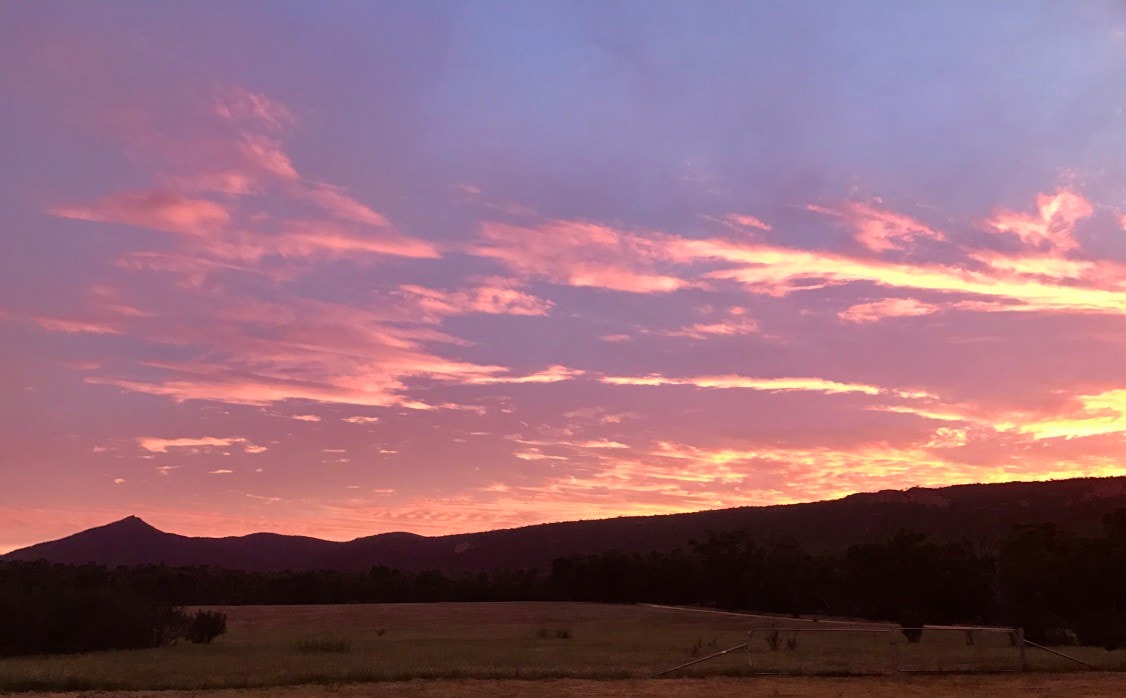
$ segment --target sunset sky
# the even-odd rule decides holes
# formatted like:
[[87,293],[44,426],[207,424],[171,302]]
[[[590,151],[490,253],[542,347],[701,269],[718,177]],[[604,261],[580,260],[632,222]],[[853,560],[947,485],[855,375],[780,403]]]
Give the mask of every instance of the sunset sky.
[[163,529],[193,535],[230,535],[265,530],[338,539],[402,530],[431,535],[576,519],[818,500],[885,488],[1126,474],[1126,6],[1118,2],[432,3],[35,3],[0,0],[0,552],[135,514]]

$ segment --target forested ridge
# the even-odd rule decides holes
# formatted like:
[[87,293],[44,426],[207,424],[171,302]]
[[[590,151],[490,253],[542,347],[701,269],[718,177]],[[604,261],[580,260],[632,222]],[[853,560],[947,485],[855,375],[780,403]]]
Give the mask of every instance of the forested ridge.
[[1104,517],[1102,533],[1090,537],[1069,533],[1052,523],[1014,527],[998,550],[984,550],[968,541],[937,542],[910,530],[848,547],[842,554],[811,553],[790,539],[769,540],[747,531],[710,533],[681,550],[641,552],[618,552],[558,557],[549,571],[515,570],[469,573],[400,570],[378,565],[364,572],[321,570],[262,572],[211,567],[65,565],[46,562],[0,562],[0,655],[123,647],[151,646],[167,639],[162,625],[169,609],[180,606],[550,600],[626,603],[642,602],[707,605],[725,609],[800,615],[831,615],[916,624],[998,624],[1024,627],[1029,638],[1052,641],[1064,629],[1073,630],[1081,642],[1111,647],[1126,645],[1126,508]]

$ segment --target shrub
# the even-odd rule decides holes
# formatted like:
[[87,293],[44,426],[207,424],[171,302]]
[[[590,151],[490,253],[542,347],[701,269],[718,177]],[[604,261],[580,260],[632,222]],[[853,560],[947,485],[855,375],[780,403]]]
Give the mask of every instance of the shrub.
[[89,589],[48,587],[43,588],[11,590],[0,599],[0,657],[44,653],[71,653],[115,649],[134,649],[154,647],[174,639],[180,632],[182,615],[168,607],[125,590],[104,587]]
[[1044,645],[1059,646],[1076,646],[1080,644],[1079,639],[1075,632],[1069,628],[1059,627],[1055,627],[1047,629],[1043,636]]
[[781,646],[782,639],[781,634],[777,628],[774,628],[770,633],[766,635],[764,639],[771,651],[778,651]]
[[552,631],[545,627],[540,627],[536,633],[536,637],[542,639],[553,637],[560,639],[571,639],[571,631],[568,629],[557,629]]
[[223,612],[198,610],[189,620],[185,636],[190,642],[198,644],[209,644],[216,638],[226,632],[227,626],[227,616]]
[[924,623],[920,613],[913,611],[906,611],[901,614],[900,618],[901,632],[909,643],[919,643],[922,639]]
[[319,638],[310,636],[295,644],[294,648],[303,653],[346,653],[352,651],[352,645],[350,641],[345,639],[325,638]]

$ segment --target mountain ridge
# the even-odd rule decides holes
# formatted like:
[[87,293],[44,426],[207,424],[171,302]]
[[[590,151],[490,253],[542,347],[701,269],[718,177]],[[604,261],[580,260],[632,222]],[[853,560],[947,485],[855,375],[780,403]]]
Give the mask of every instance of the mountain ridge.
[[546,523],[480,532],[426,536],[405,532],[381,533],[341,542],[265,532],[223,537],[191,537],[162,531],[133,515],[59,539],[11,551],[0,560],[38,560],[75,564],[91,562],[111,566],[144,564],[203,565],[249,570],[322,569],[357,571],[380,565],[410,570],[435,569],[451,572],[547,568],[556,557],[599,553],[614,549],[636,552],[682,548],[709,531],[751,529],[765,538],[791,538],[812,551],[834,551],[889,534],[900,528],[914,529],[940,540],[966,539],[985,547],[996,546],[1014,525],[1051,521],[1062,527],[1086,533],[1097,529],[1104,515],[1126,506],[1126,477],[1111,477],[885,490],[817,502],[732,508],[685,513]]

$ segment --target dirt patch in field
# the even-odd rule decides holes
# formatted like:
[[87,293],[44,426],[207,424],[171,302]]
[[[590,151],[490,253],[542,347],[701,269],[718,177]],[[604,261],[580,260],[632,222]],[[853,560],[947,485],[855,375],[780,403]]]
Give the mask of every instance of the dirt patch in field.
[[569,696],[597,698],[681,698],[691,696],[790,696],[794,697],[861,696],[868,698],[927,698],[933,696],[992,696],[1014,694],[1068,698],[1076,696],[1116,698],[1126,692],[1126,675],[1117,673],[858,677],[854,678],[778,677],[598,681],[578,680],[523,681],[519,680],[443,680],[281,687],[264,689],[205,691],[46,693],[24,694],[27,698],[56,698],[75,695],[85,698],[186,698],[190,696],[213,696],[229,698],[302,698],[325,695],[345,697],[371,696],[375,698],[442,698],[449,695],[470,698]]

